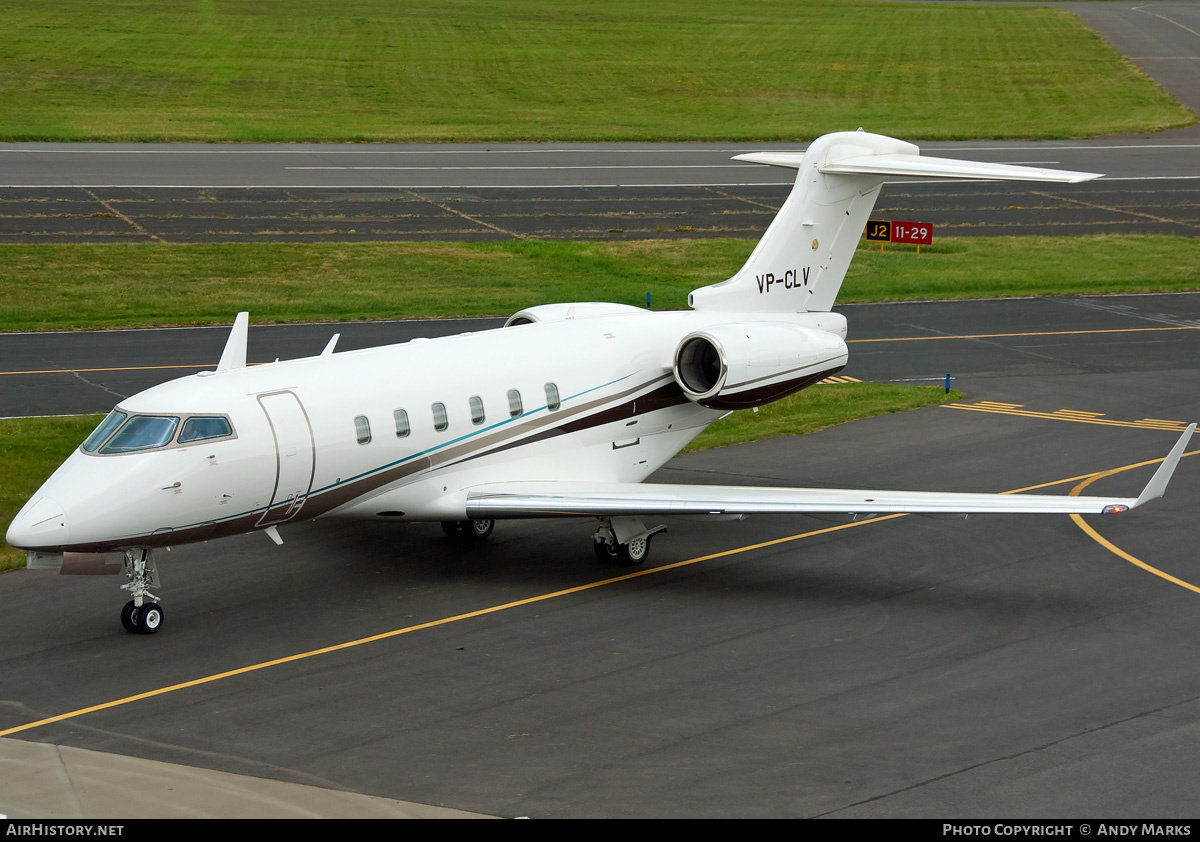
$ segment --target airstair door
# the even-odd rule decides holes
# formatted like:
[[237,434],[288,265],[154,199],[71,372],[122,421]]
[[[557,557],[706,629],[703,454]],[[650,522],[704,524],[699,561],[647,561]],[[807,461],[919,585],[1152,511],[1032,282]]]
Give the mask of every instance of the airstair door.
[[274,439],[276,458],[276,480],[271,501],[258,523],[259,526],[278,524],[294,518],[300,511],[311,489],[315,470],[315,446],[310,421],[299,399],[292,391],[284,391],[259,394],[258,400],[268,419]]

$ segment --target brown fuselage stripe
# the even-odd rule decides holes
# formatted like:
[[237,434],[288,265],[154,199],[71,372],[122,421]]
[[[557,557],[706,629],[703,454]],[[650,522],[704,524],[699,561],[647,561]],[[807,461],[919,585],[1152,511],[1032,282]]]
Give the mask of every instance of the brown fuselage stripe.
[[698,402],[705,407],[718,410],[734,410],[750,408],[774,401],[792,394],[842,370],[842,365],[816,373],[805,375],[801,377],[727,395],[720,395]]
[[[305,520],[324,514],[376,489],[421,472],[464,462],[568,433],[577,432],[625,418],[689,402],[669,375],[662,375],[613,395],[594,399],[569,410],[554,412],[522,422],[511,428],[459,443],[439,452],[417,457],[334,487],[308,498],[304,504],[302,514]],[[109,552],[128,546],[161,547],[250,532],[263,518],[263,510],[255,510],[221,522],[206,523],[151,535],[64,546],[64,550],[80,552]],[[271,506],[270,511],[274,517],[292,504],[289,499]],[[630,398],[642,390],[664,380],[669,380],[648,394]],[[613,401],[627,398],[623,403],[589,414],[593,410]]]

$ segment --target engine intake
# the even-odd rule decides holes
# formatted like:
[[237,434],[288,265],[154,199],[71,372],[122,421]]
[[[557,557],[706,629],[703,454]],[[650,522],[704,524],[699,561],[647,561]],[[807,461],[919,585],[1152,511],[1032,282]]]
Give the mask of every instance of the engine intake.
[[787,324],[758,323],[721,325],[688,334],[678,345],[673,360],[673,376],[687,398],[704,407],[719,410],[743,409],[764,405],[800,390],[840,370],[847,362],[847,349],[842,337],[824,331]]

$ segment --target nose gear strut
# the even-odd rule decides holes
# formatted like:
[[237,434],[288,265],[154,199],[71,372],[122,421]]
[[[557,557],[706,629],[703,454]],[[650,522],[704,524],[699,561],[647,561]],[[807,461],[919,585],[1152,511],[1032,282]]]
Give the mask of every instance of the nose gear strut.
[[161,627],[165,617],[158,597],[150,592],[151,587],[157,588],[161,584],[151,548],[126,548],[124,552],[124,572],[129,581],[120,588],[129,591],[133,598],[123,607],[120,615],[122,625],[128,632],[146,634],[155,634]]

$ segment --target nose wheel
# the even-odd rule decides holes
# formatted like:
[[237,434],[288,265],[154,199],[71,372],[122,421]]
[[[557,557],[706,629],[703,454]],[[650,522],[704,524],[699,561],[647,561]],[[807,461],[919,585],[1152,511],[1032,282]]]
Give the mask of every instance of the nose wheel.
[[148,634],[153,634],[157,632],[163,623],[164,613],[161,605],[154,603],[147,603],[139,607],[131,599],[123,608],[121,612],[121,622],[126,631],[133,633]]
[[159,586],[159,580],[156,566],[150,549],[142,548],[132,548],[124,551],[124,571],[129,582],[120,588],[129,591],[133,598],[122,608],[120,615],[121,624],[127,632],[143,634],[153,634],[159,631],[164,621],[164,613],[157,597],[150,592],[149,588]]

